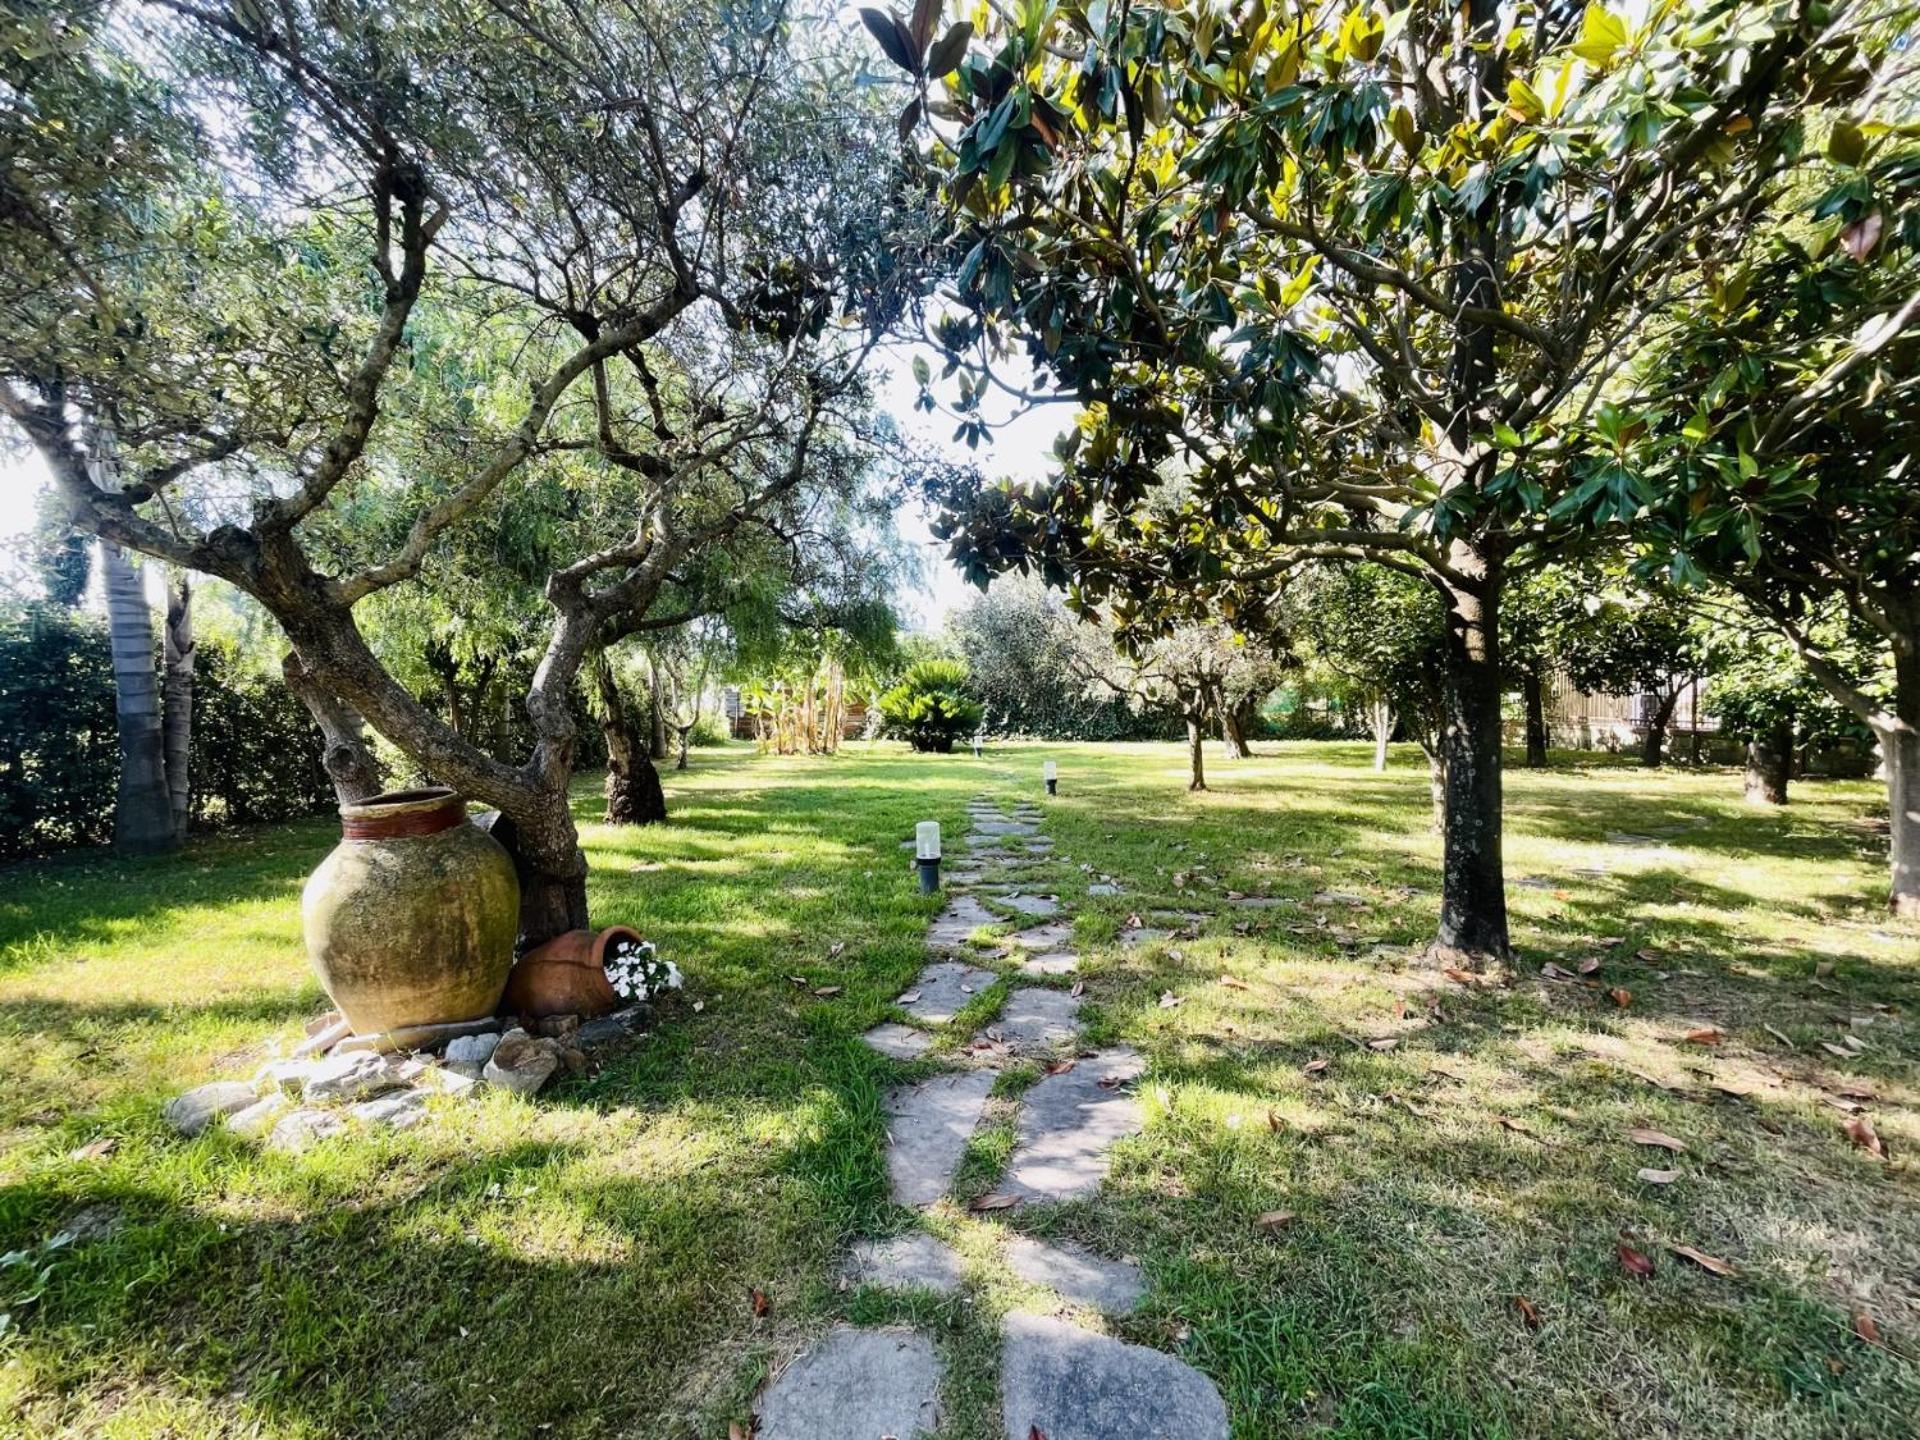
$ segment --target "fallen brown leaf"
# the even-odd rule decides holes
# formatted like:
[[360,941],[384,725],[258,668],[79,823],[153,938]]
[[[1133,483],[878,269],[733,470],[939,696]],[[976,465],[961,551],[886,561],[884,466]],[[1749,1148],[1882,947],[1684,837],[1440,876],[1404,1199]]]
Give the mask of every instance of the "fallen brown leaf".
[[835,995],[842,993],[843,987],[836,985],[816,987],[812,992],[814,996],[821,998],[829,998]]
[[1655,1266],[1651,1258],[1623,1242],[1617,1245],[1617,1255],[1620,1263],[1627,1272],[1638,1277],[1649,1277],[1655,1272]]
[[1317,1058],[1307,1063],[1303,1068],[1303,1073],[1307,1075],[1315,1075],[1323,1072],[1330,1066],[1330,1058]]
[[1676,1153],[1684,1153],[1688,1148],[1685,1142],[1657,1130],[1644,1127],[1632,1127],[1625,1132],[1628,1139],[1639,1144],[1666,1148]]
[[1242,990],[1247,990],[1251,988],[1247,982],[1235,976],[1229,975],[1220,976],[1218,982],[1221,986]]
[[1716,1028],[1704,1027],[1687,1032],[1683,1039],[1688,1043],[1705,1046],[1718,1046],[1725,1038],[1724,1033]]
[[1159,998],[1159,1008],[1167,1009],[1174,1008],[1184,1003],[1184,998],[1176,995],[1170,991],[1164,991]]
[[1678,1170],[1663,1170],[1652,1168],[1640,1168],[1637,1173],[1639,1179],[1648,1183],[1660,1185],[1668,1185],[1680,1178],[1682,1172]]
[[1513,1303],[1529,1329],[1536,1330],[1540,1329],[1543,1322],[1537,1307],[1527,1297],[1516,1295],[1513,1299]]
[[737,1422],[729,1422],[729,1440],[748,1440],[747,1431]]
[[1268,1110],[1266,1116],[1267,1121],[1270,1131],[1276,1133],[1283,1129],[1284,1123],[1275,1111]]
[[1778,1040],[1790,1050],[1796,1048],[1789,1037],[1770,1023],[1762,1027],[1771,1035]]
[[1070,988],[1069,993],[1071,997],[1078,997],[1084,994],[1085,986],[1085,982],[1082,980],[1076,980]]
[[763,1290],[757,1287],[752,1287],[749,1291],[752,1313],[757,1318],[765,1318],[770,1312],[770,1299]]
[[1613,987],[1607,991],[1608,996],[1617,1007],[1626,1008],[1632,1003],[1632,992],[1625,987]]
[[1256,1228],[1270,1232],[1284,1227],[1293,1223],[1297,1217],[1293,1211],[1276,1210],[1265,1212],[1254,1221]]
[[1887,1158],[1884,1145],[1870,1119],[1865,1114],[1848,1119],[1843,1126],[1843,1130],[1853,1144],[1880,1159]]
[[111,1154],[117,1147],[117,1137],[103,1137],[71,1150],[68,1159],[84,1161],[103,1158]]
[[1668,1245],[1671,1252],[1698,1265],[1709,1272],[1719,1276],[1732,1276],[1738,1273],[1735,1267],[1725,1261],[1706,1254],[1688,1245]]
[[1581,975],[1592,975],[1601,968],[1603,961],[1597,957],[1587,957],[1579,962],[1576,968]]
[[1852,1328],[1857,1337],[1869,1344],[1876,1345],[1882,1344],[1877,1325],[1870,1313],[1863,1308],[1856,1307],[1852,1316]]
[[1388,1036],[1372,1038],[1365,1041],[1366,1048],[1372,1051],[1379,1052],[1389,1051],[1397,1047],[1399,1041],[1397,1037]]
[[1527,1126],[1515,1118],[1503,1115],[1495,1117],[1497,1124],[1502,1128],[1515,1133],[1532,1137],[1533,1133]]
[[976,1212],[994,1211],[1012,1208],[1019,1203],[1019,1196],[1006,1192],[994,1192],[976,1198],[968,1208]]

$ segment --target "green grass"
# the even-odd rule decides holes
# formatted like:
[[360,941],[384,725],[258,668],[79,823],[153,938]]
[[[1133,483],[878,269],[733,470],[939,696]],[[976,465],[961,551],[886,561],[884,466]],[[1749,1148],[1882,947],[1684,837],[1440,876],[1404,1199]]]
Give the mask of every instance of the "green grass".
[[[1424,772],[1409,756],[1375,776],[1361,746],[1269,746],[1253,761],[1209,761],[1213,792],[1189,796],[1177,746],[1007,747],[983,762],[856,746],[832,760],[705,752],[669,785],[675,824],[641,832],[585,826],[595,919],[636,925],[689,973],[689,991],[644,1042],[530,1103],[502,1095],[447,1105],[419,1129],[270,1156],[220,1134],[182,1142],[158,1118],[166,1097],[209,1076],[245,1074],[324,1005],[298,943],[298,886],[333,840],[326,822],[199,842],[178,858],[137,864],[90,855],[0,872],[0,1248],[24,1255],[0,1268],[0,1430],[36,1435],[724,1436],[765,1374],[837,1317],[922,1323],[948,1359],[948,1434],[966,1440],[995,1434],[994,1335],[1003,1309],[1032,1298],[995,1259],[1001,1226],[1078,1239],[1142,1262],[1153,1293],[1116,1332],[1187,1356],[1221,1384],[1240,1435],[1908,1435],[1920,1406],[1920,1200],[1909,1158],[1920,1141],[1912,1012],[1920,936],[1880,918],[1885,851],[1868,782],[1804,783],[1785,812],[1750,810],[1729,773],[1650,775],[1612,762],[1510,775],[1507,859],[1522,977],[1510,990],[1468,990],[1415,963],[1437,906]],[[919,1067],[885,1062],[857,1042],[916,972],[933,903],[917,896],[898,841],[930,815],[958,838],[968,795],[1036,798],[1041,757],[1060,760],[1063,793],[1047,803],[1051,883],[1077,908],[1090,1038],[1141,1049],[1148,1122],[1095,1200],[997,1220],[944,1204],[921,1220],[966,1257],[969,1290],[945,1302],[839,1290],[834,1263],[848,1237],[916,1223],[887,1204],[880,1095]],[[962,1171],[962,1196],[991,1187],[1029,1067],[1006,1080]],[[1216,909],[1197,937],[1131,950],[1115,943],[1130,912]],[[1891,1165],[1848,1144],[1840,1089],[1862,1088]],[[113,1206],[120,1229],[58,1250],[45,1240],[83,1206]],[[1635,1124],[1671,1132],[1690,1147],[1674,1160],[1623,1139]],[[1297,908],[1241,912],[1223,903],[1227,888],[1295,898]],[[1600,956],[1599,989],[1535,977]],[[1687,1243],[1739,1267],[1721,1279],[1670,1254]],[[1634,1280],[1614,1255],[1624,1232],[1659,1268]],[[1121,880],[1124,897],[1084,899],[1084,863]],[[1854,1309],[1873,1314],[1886,1347],[1854,1337]],[[1851,1029],[1868,1047],[1848,1060],[1823,1050]],[[1667,1188],[1635,1178],[1649,1164],[1684,1172]],[[1714,1048],[1685,1043],[1701,1027],[1726,1032]]]

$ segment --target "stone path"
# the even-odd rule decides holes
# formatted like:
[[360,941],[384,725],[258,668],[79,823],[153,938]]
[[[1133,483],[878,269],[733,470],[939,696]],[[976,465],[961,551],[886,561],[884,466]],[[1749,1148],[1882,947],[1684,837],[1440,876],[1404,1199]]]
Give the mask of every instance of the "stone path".
[[[1061,867],[1037,806],[1022,804],[1010,813],[982,796],[969,804],[965,859],[946,874],[949,901],[927,933],[928,964],[895,1004],[912,1023],[890,1020],[862,1037],[880,1055],[908,1064],[953,1066],[888,1091],[885,1101],[888,1170],[894,1203],[917,1210],[945,1202],[1003,1064],[1063,1055],[1019,1097],[1015,1147],[992,1193],[1014,1206],[992,1210],[990,1224],[1033,1207],[1096,1193],[1108,1174],[1114,1145],[1143,1129],[1143,1110],[1131,1090],[1145,1069],[1141,1056],[1125,1046],[1071,1056],[1081,1041],[1078,965],[1073,923],[1059,896],[1041,887]],[[1114,1440],[1224,1440],[1229,1431],[1225,1406],[1213,1381],[1174,1357],[1053,1316],[1014,1311],[1002,1324],[1001,1415],[1008,1440]],[[906,1440],[939,1424],[942,1368],[929,1340],[913,1330],[841,1325],[775,1377],[755,1405],[760,1440]],[[1141,1304],[1149,1288],[1137,1265],[1071,1244],[1041,1241],[1008,1228],[994,1264],[1078,1310],[1123,1315]],[[960,1255],[935,1235],[917,1229],[854,1243],[841,1272],[842,1285],[961,1296],[968,1282]],[[1026,978],[1006,991],[1000,1012],[970,1036],[952,1023],[1005,975]],[[972,947],[978,930],[1010,931],[1011,948],[990,952]],[[1173,934],[1136,924],[1122,944],[1154,943]],[[1087,893],[1120,893],[1104,876]]]

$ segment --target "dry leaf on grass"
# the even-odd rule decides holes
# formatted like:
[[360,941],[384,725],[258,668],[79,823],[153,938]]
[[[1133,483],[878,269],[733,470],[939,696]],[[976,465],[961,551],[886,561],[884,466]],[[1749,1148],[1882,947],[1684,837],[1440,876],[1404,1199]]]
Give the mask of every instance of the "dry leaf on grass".
[[1618,1008],[1626,1008],[1632,1004],[1632,992],[1625,987],[1613,987],[1607,991],[1607,995]]
[[757,1318],[765,1318],[770,1312],[770,1300],[764,1291],[757,1287],[749,1289],[749,1296],[753,1315]]
[[1256,1227],[1261,1230],[1271,1232],[1292,1224],[1297,1217],[1294,1211],[1275,1210],[1262,1213],[1254,1222]]
[[812,992],[817,998],[829,998],[842,992],[843,987],[836,985],[816,987]]
[[844,952],[846,948],[846,941],[836,942],[830,946],[828,953],[829,958],[836,958]]
[[1855,1308],[1852,1317],[1852,1328],[1857,1337],[1869,1344],[1878,1346],[1882,1343],[1877,1325],[1870,1313],[1863,1308]]
[[1495,1117],[1497,1124],[1502,1128],[1515,1133],[1532,1137],[1533,1133],[1527,1126],[1515,1118],[1503,1115]]
[[1732,1276],[1737,1274],[1735,1267],[1725,1261],[1706,1254],[1690,1246],[1674,1244],[1667,1247],[1672,1253],[1693,1262],[1702,1268],[1718,1276]]
[[1365,1041],[1366,1048],[1372,1051],[1379,1052],[1389,1051],[1397,1047],[1399,1041],[1397,1037],[1387,1036],[1371,1038]]
[[747,1431],[737,1422],[729,1422],[729,1440],[748,1440]]
[[1785,1034],[1770,1023],[1763,1026],[1766,1031],[1789,1049],[1795,1049],[1793,1041]]
[[1229,975],[1220,976],[1218,982],[1221,986],[1242,990],[1250,990],[1250,986],[1247,982],[1235,976]]
[[1853,1144],[1880,1159],[1887,1158],[1884,1145],[1870,1119],[1863,1115],[1852,1118],[1845,1122],[1843,1130]]
[[1637,1171],[1638,1178],[1644,1182],[1660,1185],[1668,1185],[1680,1178],[1682,1172],[1678,1170],[1664,1170],[1643,1167]]
[[976,1212],[994,1211],[1012,1208],[1018,1203],[1019,1197],[1007,1192],[994,1192],[976,1198],[968,1208]]
[[111,1154],[117,1147],[118,1142],[116,1137],[103,1137],[71,1150],[67,1158],[78,1161],[85,1161],[103,1158]]
[[1580,961],[1577,968],[1579,974],[1585,976],[1594,974],[1601,968],[1603,961],[1597,957],[1589,957]]
[[1653,1275],[1656,1266],[1650,1257],[1624,1243],[1619,1243],[1617,1247],[1617,1256],[1622,1267],[1630,1274],[1643,1278]]
[[1316,1058],[1306,1064],[1303,1068],[1303,1073],[1312,1076],[1323,1072],[1330,1066],[1330,1060],[1326,1058]]
[[1625,1132],[1627,1138],[1636,1143],[1644,1145],[1662,1147],[1678,1153],[1684,1153],[1688,1148],[1685,1142],[1663,1132],[1645,1127],[1632,1127]]
[[1161,992],[1158,1003],[1160,1008],[1167,1009],[1174,1008],[1184,1003],[1184,998],[1176,995],[1170,991]]
[[1277,1133],[1283,1129],[1284,1123],[1275,1111],[1267,1110],[1266,1117],[1270,1132]]
[[1513,1297],[1513,1304],[1530,1330],[1539,1330],[1543,1322],[1539,1310],[1527,1297],[1517,1295]]
[[1707,1046],[1717,1046],[1725,1040],[1724,1032],[1712,1027],[1704,1027],[1688,1031],[1683,1038],[1686,1043]]
[[1835,969],[1835,962],[1831,960],[1825,960],[1817,963],[1814,972],[1817,978],[1827,978],[1833,976]]

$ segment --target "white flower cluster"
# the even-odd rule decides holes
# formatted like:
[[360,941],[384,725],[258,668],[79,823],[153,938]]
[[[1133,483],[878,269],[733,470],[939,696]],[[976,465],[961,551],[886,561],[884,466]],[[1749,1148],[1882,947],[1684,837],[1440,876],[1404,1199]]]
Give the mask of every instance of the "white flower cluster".
[[665,990],[682,988],[682,974],[673,962],[659,960],[655,944],[649,941],[636,943],[622,939],[609,946],[604,956],[604,969],[613,988],[623,999],[634,1002],[647,1000]]

